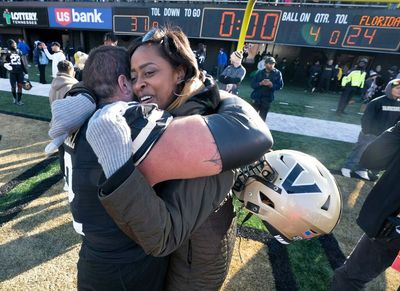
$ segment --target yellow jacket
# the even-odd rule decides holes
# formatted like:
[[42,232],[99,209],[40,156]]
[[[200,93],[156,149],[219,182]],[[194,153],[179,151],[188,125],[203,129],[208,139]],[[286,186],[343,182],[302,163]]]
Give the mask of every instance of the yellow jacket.
[[365,78],[366,76],[366,72],[365,71],[355,70],[348,75],[342,78],[342,80],[341,85],[344,87],[350,83],[350,84],[352,87],[356,87],[363,88],[364,86]]

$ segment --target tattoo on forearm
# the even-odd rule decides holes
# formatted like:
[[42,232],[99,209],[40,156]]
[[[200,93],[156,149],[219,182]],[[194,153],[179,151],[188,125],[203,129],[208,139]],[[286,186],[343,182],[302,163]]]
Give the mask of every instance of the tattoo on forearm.
[[219,169],[222,169],[222,161],[219,153],[217,149],[216,151],[210,158],[210,159],[204,161],[204,162],[211,163],[219,167]]

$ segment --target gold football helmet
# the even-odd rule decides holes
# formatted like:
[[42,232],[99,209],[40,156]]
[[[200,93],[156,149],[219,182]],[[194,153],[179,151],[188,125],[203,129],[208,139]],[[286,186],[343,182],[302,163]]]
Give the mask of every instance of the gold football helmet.
[[340,193],[334,177],[325,166],[315,158],[302,152],[290,150],[279,150],[266,153],[260,161],[241,169],[234,185],[233,192],[249,211],[255,214],[261,219],[268,230],[278,241],[284,244],[288,244],[292,241],[307,239],[330,233],[338,223],[341,214],[342,202]]
[[32,86],[33,87],[30,81],[28,80],[24,80],[22,83],[22,85],[23,89],[28,91],[31,90]]

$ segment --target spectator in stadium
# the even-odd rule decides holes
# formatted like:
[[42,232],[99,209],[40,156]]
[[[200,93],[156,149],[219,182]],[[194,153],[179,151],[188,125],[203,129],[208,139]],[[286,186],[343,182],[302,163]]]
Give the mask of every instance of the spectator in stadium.
[[49,98],[50,106],[56,99],[63,99],[67,92],[71,89],[74,84],[78,83],[78,81],[75,77],[74,79],[75,73],[73,64],[70,61],[64,60],[57,63],[58,71],[57,76],[52,81],[49,93]]
[[106,45],[117,46],[118,44],[118,39],[116,35],[112,32],[106,32],[103,39],[103,44]]
[[287,58],[285,57],[283,57],[281,61],[276,65],[277,69],[281,72],[282,76],[283,79],[287,79],[285,78],[287,75],[288,65]]
[[243,57],[242,61],[243,63],[247,62],[247,58],[249,54],[249,50],[250,46],[248,43],[245,43],[243,47]]
[[257,51],[256,55],[254,57],[254,64],[256,68],[259,62],[260,62],[262,58],[261,53],[260,51]]
[[275,67],[276,60],[272,57],[266,57],[265,62],[265,66],[264,70],[258,71],[251,81],[251,85],[254,91],[251,94],[252,104],[254,108],[258,111],[261,118],[265,121],[271,105],[274,99],[274,92],[283,88],[283,80],[281,72]]
[[45,70],[47,65],[49,61],[44,51],[44,43],[43,43],[39,41],[35,42],[36,46],[33,52],[33,60],[34,64],[38,67],[39,73],[39,82],[42,84],[47,84]]
[[[369,193],[362,207],[359,215],[357,219],[358,224],[364,232],[362,236],[344,264],[335,270],[331,290],[335,291],[352,290],[364,290],[367,283],[371,281],[387,269],[391,265],[396,266],[398,270],[400,265],[398,254],[400,250],[400,179],[398,168],[400,161],[400,121],[395,126],[387,130],[376,139],[367,147],[362,156],[360,163],[365,167],[377,170],[385,170],[385,172]],[[394,85],[395,81],[390,84]]]
[[11,87],[11,92],[13,96],[13,104],[21,105],[25,104],[21,101],[22,95],[22,89],[24,78],[28,79],[28,74],[27,70],[22,61],[22,54],[18,48],[16,42],[12,39],[7,40],[8,47],[8,51],[6,54],[4,66],[9,72],[10,83]]
[[396,78],[398,73],[399,73],[398,71],[398,67],[395,65],[392,66],[387,70],[386,79],[388,82]]
[[218,79],[220,75],[223,71],[227,65],[228,63],[228,57],[223,48],[220,48],[219,53],[218,51],[217,62],[217,79]]
[[322,70],[321,68],[320,61],[318,60],[316,60],[313,65],[309,68],[308,73],[308,79],[307,81],[308,89],[312,94],[316,89]]
[[301,65],[299,56],[298,58],[297,56],[289,66],[288,71],[288,76],[291,83],[295,83],[296,84],[301,82],[301,80],[304,80],[304,71]]
[[67,60],[73,62],[74,62],[75,47],[74,49],[74,47],[68,40],[67,43],[64,49],[66,57]]
[[88,55],[87,54],[80,51],[77,51],[74,55],[75,65],[74,63],[75,77],[78,81],[82,81],[82,72],[84,68],[85,63],[88,57]]
[[333,91],[338,94],[340,92],[341,88],[341,82],[343,75],[343,71],[342,67],[340,63],[337,63],[334,68],[333,80],[332,83]]
[[218,79],[222,85],[222,89],[228,92],[233,94],[238,95],[239,87],[246,74],[246,70],[241,63],[243,58],[241,51],[234,51],[230,57],[231,65],[225,68],[221,74]]
[[7,50],[7,48],[1,48],[0,46],[0,78],[7,78],[7,70],[4,66]]
[[53,52],[53,54],[50,54],[45,44],[43,44],[43,48],[46,55],[48,59],[52,60],[52,77],[56,79],[57,75],[58,70],[57,66],[59,62],[66,59],[64,54],[62,50],[59,48],[61,47],[60,43],[56,42],[54,42],[51,44],[51,48]]
[[363,91],[363,98],[362,103],[360,108],[360,112],[364,112],[368,103],[374,99],[384,94],[385,84],[382,77],[375,72],[372,72],[369,78],[367,78]]
[[19,38],[18,41],[17,48],[21,51],[22,55],[22,60],[26,68],[31,67],[28,60],[29,54],[31,50],[28,44],[26,44],[25,40],[21,38]]
[[361,126],[362,128],[359,134],[357,142],[348,156],[341,171],[343,176],[350,177],[353,170],[353,176],[366,180],[374,180],[377,178],[373,174],[366,169],[359,166],[360,158],[366,147],[380,134],[387,129],[395,125],[400,119],[400,79],[395,79],[388,83],[385,89],[385,95],[375,99],[369,102],[363,115],[361,121]]
[[[194,177],[214,174],[249,162],[267,150],[271,145],[271,138],[268,130],[261,121],[255,115],[250,106],[240,99],[232,96],[225,101],[223,99],[219,108],[225,108],[225,117],[221,119],[216,115],[212,115],[206,119],[209,127],[214,135],[210,135],[202,117],[195,119],[196,115],[186,118],[177,119],[176,122],[187,120],[180,126],[175,124],[175,135],[172,127],[175,119],[165,133],[171,132],[172,136],[168,143],[168,138],[163,136],[138,166],[138,169],[144,173],[146,179],[135,168],[132,161],[137,155],[129,159],[132,154],[132,144],[126,143],[114,138],[117,131],[105,132],[112,134],[108,139],[97,138],[102,135],[93,129],[103,130],[108,127],[101,123],[101,118],[93,118],[91,134],[86,133],[87,121],[72,140],[77,140],[76,147],[72,150],[68,149],[75,164],[72,185],[70,189],[78,199],[72,199],[71,206],[77,231],[84,234],[82,248],[78,265],[78,286],[89,286],[101,288],[108,290],[118,290],[122,288],[121,283],[127,284],[129,289],[142,290],[163,290],[166,260],[146,256],[142,249],[131,240],[124,236],[118,227],[112,223],[97,199],[97,178],[100,165],[95,165],[97,160],[92,151],[88,151],[84,133],[91,138],[91,142],[106,175],[110,179],[103,185],[101,195],[102,203],[110,210],[114,198],[114,205],[134,210],[129,214],[137,214],[136,219],[130,224],[116,218],[115,222],[124,224],[123,229],[136,241],[140,242],[148,253],[155,255],[166,255],[184,243],[180,250],[187,253],[189,243],[193,248],[192,276],[198,276],[210,267],[197,269],[200,254],[194,239],[186,240],[192,230],[196,229],[215,209],[225,196],[226,192],[222,190],[231,186],[232,180],[227,178],[230,174],[229,172],[213,177],[169,182],[157,185],[157,189],[163,194],[166,203],[162,203],[147,183],[154,184],[166,178],[173,179],[169,175],[181,172],[179,178],[188,178],[188,174],[200,167]],[[100,47],[92,51],[85,66],[83,82],[89,89],[94,91],[101,103],[114,102],[118,100],[129,100],[131,95],[129,89],[129,78],[133,78],[134,88],[146,88],[148,95],[136,94],[143,98],[142,102],[146,103],[145,99],[165,94],[166,82],[151,81],[151,78],[175,79],[174,83],[177,88],[171,92],[171,103],[176,97],[175,103],[179,104],[182,98],[189,98],[188,92],[201,92],[199,96],[195,95],[182,105],[170,111],[177,115],[188,114],[193,110],[197,112],[209,111],[219,105],[216,87],[211,85],[198,88],[199,80],[191,76],[201,76],[187,40],[183,40],[185,44],[182,53],[167,54],[182,59],[181,54],[191,61],[189,65],[182,65],[182,68],[188,66],[185,76],[184,87],[178,78],[182,73],[181,67],[178,63],[171,74],[165,71],[165,63],[161,60],[167,56],[160,56],[161,47],[167,40],[170,46],[162,48],[176,50],[171,44],[168,33],[161,41],[157,41],[158,34],[152,35],[150,31],[150,38],[143,37],[141,45],[133,52],[132,60],[140,52],[151,53],[151,65],[141,69],[146,72],[137,72],[138,66],[132,70],[132,76],[128,77],[129,71],[129,65],[124,69],[122,64],[124,56],[123,48],[105,47]],[[225,143],[221,143],[221,139],[229,139],[227,144],[238,143],[237,138],[219,134],[223,131],[221,127],[225,128],[233,126],[232,131],[237,132],[248,145],[246,152],[256,151],[252,157],[247,157],[239,163],[231,161],[242,155],[231,155],[223,151]],[[135,121],[140,120],[134,116],[129,117],[128,113],[143,112],[148,112],[148,117],[157,125],[152,136],[158,138],[157,129],[163,132],[167,122],[160,119],[166,114],[157,113],[149,116],[157,110],[153,104],[144,104],[143,111],[130,108],[124,116],[128,119],[128,123],[132,125],[132,138],[142,123]],[[55,101],[52,106],[52,113],[63,112],[71,112],[62,108],[66,104],[73,104],[73,108],[93,108],[92,102],[81,95]],[[65,123],[65,119],[76,123],[75,130],[93,111],[89,111],[85,118],[67,115],[61,123]],[[120,128],[123,120],[122,115],[124,110],[119,110],[120,118],[118,114],[108,116],[117,118],[106,119],[114,121],[114,127]],[[89,159],[92,169],[90,174],[79,174],[79,158],[85,166],[86,172]],[[226,122],[228,115],[244,109],[246,112],[238,113],[234,119],[244,122],[243,126],[234,122]],[[51,137],[58,136],[57,132],[59,124],[55,114],[52,121],[53,127],[50,131]],[[91,199],[90,203],[83,204],[91,209],[81,209],[79,214],[76,203]],[[185,166],[179,169],[189,159],[203,155],[200,161],[193,161],[191,167]],[[212,250],[217,252],[223,247],[213,243],[206,248],[206,252]],[[201,126],[184,128],[190,124],[190,120],[201,120]],[[129,207],[120,204],[122,200],[126,203],[140,203],[141,207]],[[145,141],[143,147],[144,153],[149,152],[145,149],[155,143],[153,138],[153,142]],[[113,275],[113,270],[119,266],[122,270],[122,280],[119,274]],[[110,66],[99,70],[105,59],[110,62]],[[155,98],[160,107],[166,105],[162,98]],[[226,202],[217,213],[219,216],[230,203]],[[230,255],[231,249],[225,250],[218,258]],[[213,222],[219,224],[221,228],[227,223],[219,219]],[[182,271],[176,264],[172,264],[170,270]],[[201,199],[199,204],[191,200],[191,196]],[[173,156],[178,157],[179,163],[175,163],[170,160]],[[208,165],[213,169],[205,171],[202,165]],[[119,200],[118,195],[126,195],[128,199]],[[133,230],[140,228],[136,233],[126,229],[127,225]],[[175,263],[179,261],[179,253],[175,253]],[[77,106],[77,102],[85,102],[86,106]],[[127,187],[117,187],[126,178],[124,183]],[[244,116],[250,112],[253,117],[249,119]],[[125,219],[134,219],[135,215],[128,215]],[[208,278],[202,278],[210,285],[216,282],[209,282]],[[90,181],[78,177],[93,177]],[[226,275],[224,272],[218,276],[220,280]],[[125,146],[127,151],[118,150],[121,146]],[[151,154],[155,151],[156,160],[152,159]],[[181,264],[189,264],[184,257]],[[116,68],[120,68],[121,72],[112,72]],[[108,211],[113,215],[119,215],[115,211]],[[214,141],[208,140],[214,136],[218,139]],[[173,145],[177,146],[176,150],[170,150]],[[184,282],[195,284],[196,280]],[[211,100],[203,104],[204,98]],[[105,149],[98,149],[106,145],[110,145]],[[89,246],[95,242],[95,249]],[[130,131],[125,137],[131,138]],[[112,97],[108,97],[107,92],[111,92]],[[79,151],[87,151],[79,156]],[[168,282],[169,286],[173,286],[174,282]],[[86,190],[80,191],[83,184]],[[186,138],[194,132],[191,139]],[[159,92],[149,93],[153,89]],[[71,132],[63,128],[62,132]],[[130,191],[118,194],[118,191]],[[157,239],[165,235],[170,237]],[[260,148],[260,137],[263,142]],[[183,221],[178,222],[181,215]],[[96,212],[97,216],[89,214]],[[206,239],[212,239],[210,234]],[[102,268],[96,270],[96,265]],[[179,275],[189,275],[185,272]],[[117,169],[123,165],[124,169]],[[208,181],[204,186],[204,179]],[[194,191],[187,192],[187,188]],[[217,259],[210,254],[210,258]],[[208,228],[209,223],[203,226]],[[204,134],[205,129],[209,135]],[[223,263],[225,271],[227,266]],[[197,141],[197,146],[192,145]],[[135,186],[130,188],[130,183]],[[139,60],[143,61],[139,54]],[[208,159],[204,156],[208,153]],[[122,264],[124,260],[128,264]],[[93,122],[98,125],[94,127]],[[156,150],[158,145],[158,156]],[[227,157],[229,162],[225,163]],[[68,139],[66,144],[70,144]],[[241,148],[243,144],[237,146]]]
[[199,69],[204,70],[205,63],[206,57],[206,48],[204,44],[203,43],[199,43],[197,48],[194,52],[195,54],[196,60],[198,64]]
[[318,90],[321,92],[326,92],[330,91],[330,85],[334,78],[335,69],[333,63],[333,59],[329,59],[323,68],[320,76],[318,86]]
[[376,73],[378,75],[382,75],[382,66],[378,64],[379,65],[376,65],[375,69],[371,69],[369,72],[369,76],[370,76],[374,73]]
[[336,114],[339,115],[344,114],[344,111],[348,104],[354,94],[358,92],[359,89],[363,88],[365,83],[366,73],[365,69],[368,62],[367,58],[362,58],[358,63],[357,67],[348,74],[342,78],[341,86],[345,88],[342,93],[337,107]]

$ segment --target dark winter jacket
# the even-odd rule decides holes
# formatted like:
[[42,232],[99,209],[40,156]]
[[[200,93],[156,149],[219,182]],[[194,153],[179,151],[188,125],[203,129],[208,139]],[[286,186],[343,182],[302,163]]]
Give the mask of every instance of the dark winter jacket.
[[321,79],[329,79],[333,78],[335,72],[334,67],[334,65],[325,65],[322,71],[321,75]]
[[36,47],[33,52],[33,61],[35,65],[47,65],[49,61],[43,49]]
[[400,119],[400,102],[386,96],[382,96],[369,102],[367,106],[361,121],[362,129],[363,133],[366,134],[379,135],[387,129],[395,125]]
[[[234,181],[232,171],[227,171],[215,176],[194,179],[169,181],[161,183],[155,186],[158,196],[149,194],[151,190],[138,170],[134,168],[133,163],[129,161],[103,184],[101,201],[107,211],[123,231],[142,246],[146,253],[156,256],[163,256],[171,254],[166,290],[217,290],[222,284],[225,278],[232,253],[235,237],[235,222],[232,201],[227,195]],[[206,114],[217,111],[218,103],[218,91],[216,86],[211,86],[199,94],[191,98],[180,108],[171,112],[173,115]],[[257,133],[251,122],[253,118],[259,118],[254,110],[254,117],[249,116],[244,119],[240,117],[231,119],[223,115],[220,116],[225,123],[234,127],[239,134],[243,131]],[[239,98],[231,96],[236,102],[229,110],[240,112],[247,112],[243,108],[249,105]],[[257,146],[256,137],[247,139],[248,150]],[[233,142],[229,142],[228,151],[239,150],[236,144],[232,146]],[[228,127],[225,127],[225,138],[235,132]],[[224,134],[217,132],[216,139],[220,139]],[[136,192],[138,185],[140,185],[140,191]],[[272,146],[270,140],[267,147]],[[247,162],[254,160],[253,156]]]
[[[365,201],[360,212],[357,222],[368,237],[372,238],[389,235],[396,233],[388,231],[387,226],[396,221],[395,217],[400,213],[400,174],[399,170],[400,160],[400,121],[393,127],[386,131],[371,143],[364,152],[360,161],[361,165],[372,170],[386,170],[382,176],[372,189]],[[400,223],[398,225],[400,229]],[[400,236],[400,233],[396,235]]]
[[[69,199],[73,222],[74,229],[81,235],[82,239],[81,249],[79,254],[80,258],[90,261],[99,263],[118,264],[124,264],[142,261],[146,259],[146,254],[142,248],[122,231],[108,214],[98,199],[98,182],[102,173],[102,169],[95,154],[86,139],[87,121],[76,133],[67,138],[63,146],[65,152],[63,156],[64,160],[63,170],[68,184],[71,188],[69,191]],[[141,186],[136,184],[136,189],[141,190]],[[160,257],[160,262],[164,259]],[[153,188],[149,188],[153,192]]]
[[[254,90],[251,94],[251,98],[253,99],[255,103],[269,102],[269,103],[273,101],[275,97],[274,96],[274,91],[279,90],[283,87],[283,80],[281,72],[277,69],[273,69],[271,72],[267,72],[265,69],[257,72],[251,81],[251,85]],[[269,79],[272,83],[272,87],[263,86],[259,83],[265,79]]]
[[21,59],[22,55],[21,51],[18,49],[10,49],[6,55],[6,63],[10,63],[10,66],[12,67],[12,71],[11,69],[10,73],[15,74],[23,73],[27,74],[28,73],[26,68],[25,68],[24,64]]

